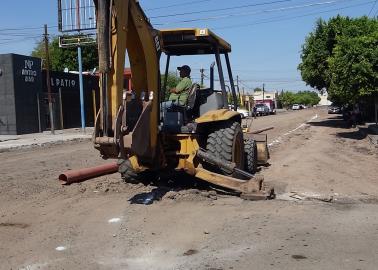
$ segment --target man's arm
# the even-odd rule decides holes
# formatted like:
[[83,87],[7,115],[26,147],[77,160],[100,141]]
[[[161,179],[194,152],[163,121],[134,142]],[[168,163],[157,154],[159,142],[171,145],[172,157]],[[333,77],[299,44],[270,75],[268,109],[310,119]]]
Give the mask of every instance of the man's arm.
[[191,80],[188,78],[184,78],[184,79],[180,81],[178,85],[174,88],[175,93],[177,94],[183,91],[190,89],[192,85]]

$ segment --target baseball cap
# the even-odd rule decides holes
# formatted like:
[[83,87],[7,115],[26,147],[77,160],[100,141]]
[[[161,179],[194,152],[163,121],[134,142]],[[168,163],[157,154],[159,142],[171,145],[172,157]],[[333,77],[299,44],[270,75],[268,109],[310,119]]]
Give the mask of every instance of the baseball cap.
[[191,72],[191,68],[187,65],[184,65],[180,67],[177,67],[178,70],[183,70],[188,72],[189,74]]

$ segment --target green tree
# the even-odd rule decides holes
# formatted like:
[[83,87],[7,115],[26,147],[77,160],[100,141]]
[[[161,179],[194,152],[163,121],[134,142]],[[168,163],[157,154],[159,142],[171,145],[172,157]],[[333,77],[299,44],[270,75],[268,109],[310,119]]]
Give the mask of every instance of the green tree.
[[[49,51],[50,57],[51,69],[55,71],[63,71],[66,67],[70,70],[78,70],[77,47],[67,48],[59,48],[59,41],[58,37],[54,37],[49,43]],[[92,70],[98,66],[98,53],[96,44],[82,46],[82,56],[83,70],[87,71]],[[45,47],[43,39],[42,41],[38,42],[31,54],[32,56],[41,58],[46,60],[45,53]]]
[[[167,76],[167,82],[165,90],[163,89],[165,93],[165,99],[167,100],[170,94],[169,90],[172,88],[176,87],[176,86],[179,82],[180,81],[180,77],[177,76],[175,72],[169,72]],[[165,75],[161,75],[161,83],[162,87],[164,87],[165,77]]]
[[320,101],[320,98],[316,92],[310,91],[300,91],[296,93],[288,91],[284,92],[282,91],[278,98],[278,100],[282,105],[283,107],[288,108],[292,106],[294,104],[303,104],[309,106],[317,105]]
[[310,91],[300,91],[294,94],[294,103],[299,104],[303,104],[309,106],[317,105],[320,101],[320,98],[316,92]]
[[325,22],[321,19],[319,19],[316,24],[316,28],[313,33],[312,31],[306,39],[304,45],[302,45],[302,50],[301,57],[302,61],[297,68],[300,70],[302,78],[307,84],[316,89],[320,91],[328,87],[327,81],[327,73],[328,67],[327,60],[331,52],[327,48],[327,26]]
[[376,23],[376,31],[366,35],[352,38],[344,37],[340,37],[337,46],[335,47],[333,55],[328,60],[331,73],[331,81],[329,89],[330,98],[335,101],[338,101],[342,103],[356,103],[360,97],[373,95],[374,93],[378,93],[378,23]]
[[278,98],[280,103],[281,103],[284,108],[288,108],[289,107],[293,104],[295,103],[295,96],[293,92],[285,91],[287,92],[281,92],[281,93]]
[[357,101],[361,96],[372,94],[377,91],[377,42],[378,22],[377,18],[371,19],[367,17],[353,18],[337,16],[326,22],[322,20],[318,20],[314,31],[309,34],[302,47],[301,59],[302,61],[298,67],[305,82],[321,92],[327,90],[332,101],[344,103],[353,102]]

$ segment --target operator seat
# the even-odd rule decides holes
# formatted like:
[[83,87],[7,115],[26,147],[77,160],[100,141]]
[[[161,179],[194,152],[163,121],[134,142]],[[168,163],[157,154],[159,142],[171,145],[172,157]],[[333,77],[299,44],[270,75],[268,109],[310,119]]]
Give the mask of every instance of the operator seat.
[[196,104],[197,92],[200,88],[200,85],[196,83],[194,83],[191,88],[188,94],[188,97],[186,107],[187,110],[192,110]]
[[167,109],[164,119],[164,128],[166,131],[177,132],[187,132],[185,127],[188,123],[192,122],[194,118],[198,115],[198,110],[197,93],[200,88],[200,84],[194,83],[190,89],[188,93],[188,97],[185,105],[179,105],[174,103],[169,107]]

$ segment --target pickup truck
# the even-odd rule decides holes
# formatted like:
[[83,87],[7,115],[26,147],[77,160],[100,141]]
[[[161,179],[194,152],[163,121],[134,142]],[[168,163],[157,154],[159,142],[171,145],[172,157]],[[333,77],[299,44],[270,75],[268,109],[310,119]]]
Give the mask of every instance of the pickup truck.
[[256,111],[257,115],[268,115],[270,114],[270,110],[268,106],[264,104],[257,104],[255,105],[256,107]]

